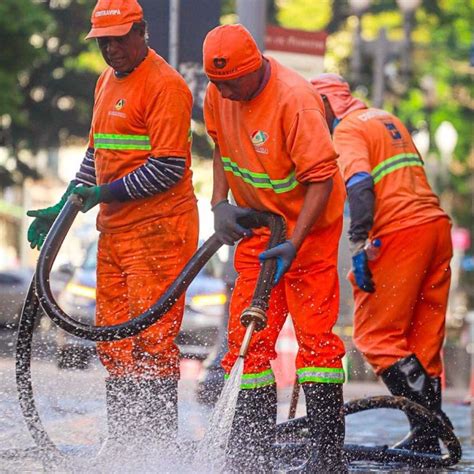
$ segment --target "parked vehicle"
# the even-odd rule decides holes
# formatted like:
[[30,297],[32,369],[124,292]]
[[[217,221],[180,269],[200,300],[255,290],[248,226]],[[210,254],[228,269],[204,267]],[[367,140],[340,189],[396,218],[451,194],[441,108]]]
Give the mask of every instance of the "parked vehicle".
[[[223,316],[226,300],[225,285],[221,278],[222,264],[217,255],[214,255],[197,276],[190,285],[186,294],[186,303],[182,326],[176,342],[180,348],[183,357],[202,360],[206,358],[215,344]],[[64,311],[79,321],[88,324],[93,324],[95,315],[96,277],[96,262],[97,244],[93,243],[87,250],[84,262],[80,267],[76,268],[71,279],[59,296],[58,302]],[[57,360],[58,368],[86,368],[95,351],[95,343],[77,338],[58,329],[57,338],[58,355]]]
[[0,271],[0,326],[3,328],[14,329],[17,327],[19,318],[23,304],[32,276],[33,271],[25,269],[8,270]]

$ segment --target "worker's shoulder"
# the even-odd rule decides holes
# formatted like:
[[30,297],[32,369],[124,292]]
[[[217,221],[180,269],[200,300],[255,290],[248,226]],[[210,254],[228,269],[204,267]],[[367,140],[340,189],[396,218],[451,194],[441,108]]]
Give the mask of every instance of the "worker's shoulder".
[[316,108],[322,111],[323,107],[322,99],[310,82],[294,71],[290,69],[273,59],[270,60],[276,76],[276,85],[280,101],[295,105],[311,108]]
[[180,90],[187,94],[191,95],[189,88],[182,76],[159,55],[154,51],[150,49],[150,56],[148,59],[148,67],[146,68],[144,82],[146,86],[155,90]]

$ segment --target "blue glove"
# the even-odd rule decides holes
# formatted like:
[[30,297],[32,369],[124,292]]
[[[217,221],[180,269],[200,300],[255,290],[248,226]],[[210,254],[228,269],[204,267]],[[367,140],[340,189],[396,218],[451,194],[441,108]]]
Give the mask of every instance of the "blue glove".
[[109,202],[113,201],[113,197],[110,190],[108,185],[101,185],[99,186],[80,186],[73,189],[72,194],[75,194],[81,197],[83,201],[83,205],[81,211],[85,213],[86,212],[101,202]]
[[356,282],[357,286],[362,290],[366,292],[371,293],[375,292],[375,287],[374,283],[372,279],[372,274],[368,266],[368,258],[366,253],[363,249],[352,257],[352,269]]
[[290,267],[296,255],[296,249],[294,245],[291,241],[287,240],[287,241],[261,253],[259,256],[259,260],[262,261],[273,258],[276,258],[277,260],[276,270],[274,278],[274,285],[276,285],[284,274]]
[[253,210],[236,206],[231,204],[226,200],[222,200],[213,207],[212,210],[214,214],[214,223],[215,233],[219,241],[224,244],[230,245],[234,245],[234,243],[244,237],[252,236],[252,231],[242,226],[237,222],[239,218],[245,217],[253,212]]

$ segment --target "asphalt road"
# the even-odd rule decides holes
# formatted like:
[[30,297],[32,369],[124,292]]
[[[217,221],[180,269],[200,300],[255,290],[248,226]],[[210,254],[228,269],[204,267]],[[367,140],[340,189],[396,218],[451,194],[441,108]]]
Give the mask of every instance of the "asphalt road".
[[[187,465],[185,448],[172,460],[155,459],[154,464],[144,465],[142,459],[133,461],[128,458],[117,461],[111,466],[90,464],[91,454],[95,453],[106,436],[104,390],[105,372],[98,362],[94,362],[87,370],[60,370],[55,366],[51,340],[45,337],[35,342],[35,355],[32,366],[36,401],[45,426],[54,442],[69,449],[73,446],[78,447],[78,452],[69,472],[162,472],[176,473],[199,472]],[[24,424],[18,404],[14,376],[14,334],[3,331],[0,335],[0,473],[27,472],[65,472],[50,467],[46,468],[32,456],[21,457],[23,449],[33,446],[32,440]],[[346,443],[362,444],[390,444],[404,435],[407,426],[404,414],[391,410],[374,410],[347,417]],[[194,361],[184,360],[182,364],[182,379],[180,383],[180,414],[179,433],[182,440],[199,440],[204,434],[211,410],[198,404],[194,395],[196,380],[200,370],[200,364]],[[448,391],[445,409],[452,420],[457,434],[463,444],[464,458],[460,465],[443,472],[474,472],[474,450],[470,443],[471,429],[471,407],[460,403],[460,396]],[[360,384],[350,383],[345,386],[345,399],[357,398],[371,395],[386,394],[384,387],[376,383]],[[290,389],[279,390],[279,420],[285,420],[288,412],[290,396]],[[380,466],[359,465],[352,470],[359,472],[416,472],[403,469],[384,469]],[[13,459],[2,459],[1,450],[18,449],[19,456]],[[300,400],[296,416],[304,414],[304,401]]]

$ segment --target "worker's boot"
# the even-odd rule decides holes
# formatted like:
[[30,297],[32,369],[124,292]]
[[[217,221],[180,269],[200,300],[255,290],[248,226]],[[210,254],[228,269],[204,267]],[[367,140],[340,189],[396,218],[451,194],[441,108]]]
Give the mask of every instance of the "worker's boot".
[[[441,409],[441,388],[440,379],[431,379],[415,355],[413,354],[398,361],[383,372],[381,376],[384,382],[392,394],[396,396],[403,396],[414,402],[419,404],[432,412],[452,426],[448,418]],[[429,426],[421,423],[416,419],[408,415],[408,419],[410,424],[410,432],[399,442],[392,447],[402,449],[406,449],[418,452],[434,454],[441,454],[440,444],[437,435],[433,433]]]
[[138,407],[135,401],[137,388],[136,379],[132,377],[108,377],[106,380],[106,398],[107,418],[108,436],[98,455],[102,459],[113,459],[117,454],[122,453],[126,450],[131,448],[135,441],[137,433],[136,419],[138,414]]
[[342,384],[330,383],[302,383],[303,389],[305,394],[307,417],[310,435],[311,453],[310,457],[302,469],[306,473],[344,473],[348,472],[343,456],[343,449],[345,433],[345,422],[343,414],[343,391]]
[[272,384],[261,388],[240,390],[226,454],[226,467],[225,472],[246,473],[255,473],[272,472],[272,451],[275,438],[277,403],[276,385]]
[[178,426],[178,381],[170,378],[159,378],[147,379],[143,378],[138,380],[136,402],[138,406],[138,412],[136,422],[140,432],[139,437],[143,446],[148,446],[153,449],[167,450],[171,450],[175,449],[175,445]]

